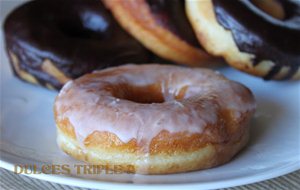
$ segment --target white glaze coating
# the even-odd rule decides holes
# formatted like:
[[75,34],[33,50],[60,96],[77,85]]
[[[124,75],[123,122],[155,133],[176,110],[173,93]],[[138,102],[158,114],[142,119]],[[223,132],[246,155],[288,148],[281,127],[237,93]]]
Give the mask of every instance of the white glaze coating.
[[[226,79],[220,74],[211,70],[195,68],[185,68],[177,66],[172,66],[149,64],[147,65],[127,65],[94,72],[93,74],[84,76],[74,81],[68,82],[63,88],[56,99],[54,108],[58,114],[58,121],[68,118],[70,122],[74,127],[77,139],[83,146],[83,141],[87,136],[95,131],[107,131],[116,134],[123,142],[127,142],[133,139],[137,139],[137,142],[150,143],[151,139],[163,130],[167,130],[171,133],[180,132],[201,133],[207,124],[213,124],[217,122],[217,112],[220,108],[233,110],[237,118],[243,113],[255,109],[255,103],[254,98],[251,93],[247,88],[240,84]],[[106,89],[107,85],[112,86],[121,83],[126,83],[135,86],[140,86],[161,83],[161,88],[165,101],[161,103],[143,104],[113,97],[111,92]],[[184,86],[188,86],[183,98],[178,100],[174,98]]]

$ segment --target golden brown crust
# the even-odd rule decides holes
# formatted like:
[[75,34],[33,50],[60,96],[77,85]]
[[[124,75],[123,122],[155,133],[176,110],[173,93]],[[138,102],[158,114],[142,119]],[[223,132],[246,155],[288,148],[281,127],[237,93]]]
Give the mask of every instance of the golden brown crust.
[[[208,136],[201,134],[195,134],[179,133],[171,134],[167,131],[163,131],[156,136],[152,141],[148,150],[142,150],[143,145],[138,145],[135,138],[126,143],[122,142],[117,135],[107,132],[102,132],[96,131],[85,138],[84,143],[85,150],[83,150],[76,139],[75,134],[70,122],[66,121],[57,123],[58,144],[63,151],[75,158],[92,164],[103,165],[107,164],[112,165],[120,165],[123,172],[150,174],[165,174],[191,171],[209,168],[223,164],[227,162],[246,145],[249,137],[249,130],[248,123],[252,113],[245,113],[238,122],[232,121],[228,124],[223,134],[219,134],[218,126],[207,126],[207,130],[211,130],[212,136]],[[220,117],[220,121],[226,119],[230,113],[226,112]],[[146,151],[150,152],[144,156]],[[119,158],[122,154],[122,159]],[[148,164],[144,165],[146,161]]]
[[[112,68],[86,75],[65,85],[55,101],[54,112],[58,135],[58,144],[64,151],[77,159],[83,160],[93,164],[128,165],[134,165],[137,173],[159,174],[191,171],[216,166],[228,161],[246,144],[249,134],[249,122],[255,110],[255,100],[249,89],[237,83],[230,81],[218,74],[208,69],[190,69],[173,66],[153,65],[139,66],[131,65]],[[163,75],[167,71],[173,71],[172,77],[177,79],[174,85],[176,89],[170,87],[166,90],[156,83],[166,84],[165,80],[159,79],[162,75],[171,82],[170,78]],[[208,89],[209,93],[204,93],[205,88],[198,84],[195,79],[190,82],[179,80],[181,75],[186,77],[187,73],[192,77],[200,77],[204,86],[213,86],[214,82],[217,87]],[[164,91],[174,91],[174,99],[167,100],[160,94]],[[140,81],[136,76],[146,78],[148,82],[139,86],[135,86],[133,81]],[[191,98],[191,86],[200,87]],[[132,79],[125,84],[123,74]],[[168,104],[177,102],[176,107],[170,108]],[[184,106],[185,100],[189,102],[193,107]],[[158,69],[163,73],[156,73],[157,75],[150,74]],[[114,109],[105,110],[113,104]],[[151,101],[162,100],[166,101],[157,103]],[[142,114],[139,116],[131,117],[129,113],[133,115]],[[93,96],[102,98],[92,100]],[[113,100],[120,99],[118,104]],[[155,113],[147,112],[155,109]],[[226,92],[227,96],[220,95]],[[141,98],[142,95],[149,98]],[[205,114],[210,115],[205,118]],[[155,78],[153,82],[151,77]],[[174,114],[168,115],[169,112]],[[207,85],[205,81],[209,81]]]
[[72,79],[68,77],[53,64],[53,62],[48,59],[45,59],[42,64],[41,66],[42,70],[59,81],[62,84],[64,84],[70,80]]
[[[81,149],[77,141],[68,137],[58,128],[57,132],[58,136],[57,140],[58,144],[63,151],[75,158],[79,160],[85,161],[91,164],[100,165],[104,165],[108,164],[113,166],[116,165],[121,166],[123,172],[147,174],[166,174],[191,171],[209,168],[223,164],[227,162],[239,151],[245,146],[249,138],[248,128],[237,141],[225,143],[207,144],[201,148],[196,150],[184,151],[178,150],[175,155],[167,152],[155,154],[151,154],[145,157],[137,152],[128,152],[117,150],[111,150],[89,147],[85,150]],[[132,142],[126,145],[132,144],[136,144]],[[132,168],[127,166],[133,166],[133,171]],[[148,163],[146,166],[144,162]]]
[[[255,66],[251,63],[255,55],[249,53],[241,52],[238,48],[235,42],[231,31],[227,30],[219,24],[216,18],[214,11],[212,0],[202,1],[186,0],[186,11],[189,19],[196,33],[197,37],[201,44],[206,50],[206,51],[215,56],[219,56],[224,58],[228,64],[240,70],[256,76],[264,77],[273,67],[275,63],[269,60],[265,60],[261,62]],[[271,79],[280,80],[285,77],[290,68],[284,67]],[[300,67],[291,79],[296,80],[300,79]]]
[[207,66],[211,63],[216,61],[216,59],[211,57],[207,53],[200,49],[194,47],[190,45],[186,42],[182,40],[165,28],[156,23],[154,18],[149,9],[149,7],[145,1],[146,0],[103,0],[106,6],[111,10],[113,14],[116,19],[124,29],[137,39],[146,47],[158,55],[166,59],[180,63],[186,64],[192,66]]
[[[39,82],[35,76],[24,70],[20,67],[20,64],[19,59],[16,54],[11,51],[8,50],[8,53],[10,61],[17,76],[18,76],[23,80],[33,84],[39,85],[43,85],[47,88],[51,90],[55,90],[55,87],[49,83],[42,84]],[[65,84],[67,82],[72,79],[65,76],[59,69],[55,67],[54,63],[49,60],[50,59],[45,59],[41,64],[41,68],[43,71],[51,76],[61,83],[61,85]]]
[[8,51],[9,57],[11,61],[13,68],[15,72],[21,79],[29,82],[35,84],[39,84],[36,78],[27,72],[21,69],[19,64],[19,60],[17,56],[12,51]]
[[[215,125],[207,125],[204,132],[200,134],[191,134],[186,132],[170,133],[166,130],[160,132],[157,136],[152,139],[147,151],[150,155],[161,154],[161,153],[174,154],[179,151],[186,152],[195,151],[204,147],[208,144],[223,144],[236,142],[247,132],[248,128],[247,124],[252,116],[252,112],[247,112],[240,116],[240,120],[234,120],[232,119],[230,110],[225,110],[220,112],[217,124]],[[136,139],[131,139],[128,143],[123,142],[118,138],[118,134],[114,134],[109,132],[103,132],[95,131],[84,139],[84,146],[88,148],[96,149],[98,148],[113,151],[136,153],[145,151],[143,144],[138,144]],[[76,137],[74,128],[67,118],[63,120],[56,120],[57,126],[62,134],[76,141]],[[223,130],[219,129],[223,126]]]

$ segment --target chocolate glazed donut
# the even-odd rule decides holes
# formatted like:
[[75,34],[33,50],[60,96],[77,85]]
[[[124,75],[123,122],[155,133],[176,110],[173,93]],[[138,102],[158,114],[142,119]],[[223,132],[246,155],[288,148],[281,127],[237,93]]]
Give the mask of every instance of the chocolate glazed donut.
[[152,55],[137,41],[128,35],[114,20],[108,10],[103,6],[101,2],[93,0],[40,0],[27,3],[13,11],[7,18],[4,25],[5,38],[7,51],[15,73],[18,77],[28,82],[39,84],[51,89],[60,89],[64,83],[71,79],[76,78],[95,69],[101,69],[110,66],[115,66],[129,62],[140,63],[148,62]]
[[[251,0],[229,1],[217,0],[199,1],[187,0],[187,11],[192,24],[197,33],[198,38],[209,53],[215,55],[224,57],[229,64],[236,68],[254,75],[260,76],[267,80],[273,79],[277,80],[300,79],[300,2],[289,0],[273,0],[265,1]],[[207,20],[207,28],[203,26],[203,18]],[[214,35],[209,33],[208,28],[214,30]],[[206,9],[206,15],[202,12]]]
[[156,23],[163,27],[168,29],[169,30],[181,39],[185,41],[192,46],[196,47],[201,48],[201,46],[198,41],[194,32],[186,16],[186,14],[184,8],[184,1],[182,0],[145,0],[145,1],[148,5],[155,19]]

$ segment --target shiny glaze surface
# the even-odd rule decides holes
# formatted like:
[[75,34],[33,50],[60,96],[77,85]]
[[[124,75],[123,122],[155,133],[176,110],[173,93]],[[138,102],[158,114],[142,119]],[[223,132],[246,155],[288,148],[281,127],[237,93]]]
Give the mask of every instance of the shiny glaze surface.
[[297,71],[300,66],[300,2],[294,1],[280,0],[286,12],[287,17],[283,20],[276,19],[266,14],[252,4],[250,0],[238,1],[233,1],[213,0],[214,7],[218,22],[227,29],[230,30],[240,51],[250,53],[256,55],[255,59],[253,61],[254,67],[264,60],[271,60],[275,64],[269,72],[264,78],[266,80],[271,79],[285,66],[289,68],[288,72],[282,80],[290,79]]
[[[61,123],[68,121],[74,128],[77,140],[83,145],[86,138],[95,131],[104,132],[109,132],[116,135],[121,141],[126,143],[133,139],[137,140],[138,144],[143,144],[147,150],[153,138],[161,132],[165,130],[171,133],[186,132],[189,134],[200,134],[204,133],[212,139],[216,143],[223,142],[226,135],[216,139],[217,134],[223,130],[223,125],[214,128],[220,121],[227,122],[222,120],[222,116],[219,115],[220,111],[225,111],[231,114],[230,118],[234,121],[240,121],[241,117],[246,113],[251,113],[255,110],[256,104],[252,93],[244,86],[239,83],[228,80],[222,75],[209,69],[185,68],[184,67],[151,64],[147,65],[127,65],[116,67],[94,72],[67,83],[62,89],[56,99],[54,107],[55,118],[57,123]],[[142,92],[148,93],[148,97],[141,101]],[[127,88],[129,84],[132,88]],[[133,98],[129,98],[131,93]],[[161,98],[157,99],[160,94]]]
[[183,40],[196,47],[201,47],[201,45],[199,44],[195,34],[187,18],[185,11],[184,5],[184,1],[182,0],[146,0],[150,8],[150,9],[154,16],[158,24],[168,29]]
[[46,59],[51,60],[59,70],[63,72],[67,77],[74,78],[78,77],[93,70],[123,64],[129,62],[133,62],[138,63],[143,62],[147,62],[153,57],[141,44],[126,33],[116,22],[100,1],[92,0],[40,0],[27,3],[18,8],[9,15],[6,20],[4,26],[7,50],[12,52],[17,55],[20,64],[20,68],[26,71],[38,79],[39,83],[44,84],[49,83],[58,89],[63,85],[54,78],[41,70],[41,64]]

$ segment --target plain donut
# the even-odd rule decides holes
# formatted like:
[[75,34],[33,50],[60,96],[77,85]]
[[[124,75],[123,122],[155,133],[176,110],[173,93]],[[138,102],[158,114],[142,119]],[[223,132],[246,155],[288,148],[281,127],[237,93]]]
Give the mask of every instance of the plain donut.
[[111,68],[89,74],[67,83],[56,98],[54,107],[55,119],[57,126],[57,140],[61,149],[75,158],[95,164],[125,165],[134,165],[136,173],[157,174],[183,172],[213,167],[229,161],[248,141],[248,123],[255,109],[255,101],[251,92],[241,84],[228,80],[220,74],[208,69],[193,69],[176,66],[154,65],[129,65]]

